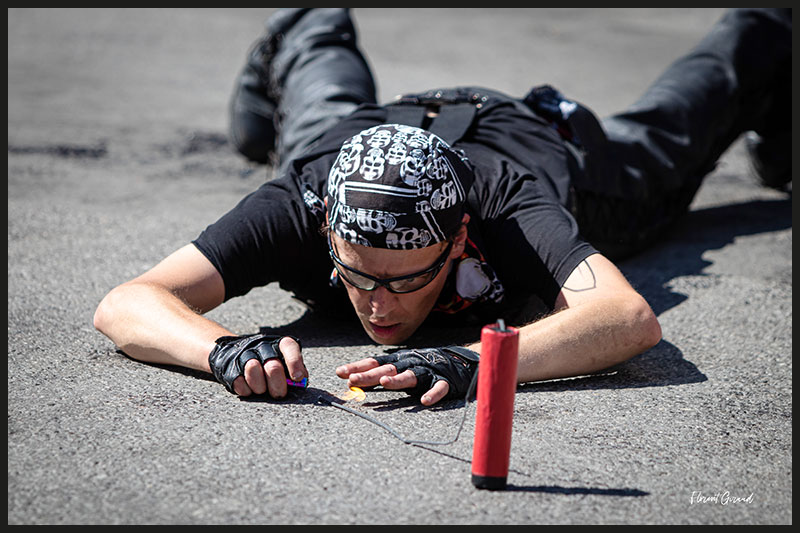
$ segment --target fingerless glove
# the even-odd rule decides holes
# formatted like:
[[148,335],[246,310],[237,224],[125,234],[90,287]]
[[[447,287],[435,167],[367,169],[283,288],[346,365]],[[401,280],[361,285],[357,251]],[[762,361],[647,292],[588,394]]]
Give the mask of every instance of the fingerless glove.
[[[252,359],[257,359],[262,365],[272,359],[277,359],[284,365],[284,371],[288,374],[284,360],[279,348],[280,341],[284,336],[255,334],[240,336],[222,336],[215,341],[216,345],[209,355],[209,364],[213,374],[218,381],[224,384],[229,392],[234,393],[233,384],[236,378],[243,375],[246,363]],[[299,344],[299,339],[292,337]]]
[[445,398],[463,398],[467,392],[478,368],[479,354],[469,349],[458,346],[448,346],[439,348],[416,349],[400,350],[391,354],[373,357],[381,364],[392,364],[397,370],[398,374],[409,369],[414,373],[417,379],[417,386],[406,390],[410,395],[421,396],[439,381],[444,380],[449,384],[449,390]]

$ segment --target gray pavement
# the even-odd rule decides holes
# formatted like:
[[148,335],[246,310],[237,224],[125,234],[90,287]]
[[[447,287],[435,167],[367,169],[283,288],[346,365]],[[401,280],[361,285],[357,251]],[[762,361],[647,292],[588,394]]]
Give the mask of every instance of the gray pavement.
[[[457,443],[443,447],[409,446],[360,418],[314,401],[318,395],[342,393],[344,386],[332,371],[339,363],[377,353],[358,328],[322,323],[272,284],[212,311],[211,316],[239,333],[269,327],[303,336],[312,388],[282,401],[240,401],[207,377],[192,372],[138,363],[121,354],[91,326],[95,306],[110,288],[140,273],[188,241],[271,175],[268,168],[245,163],[225,142],[227,101],[235,74],[270,10],[10,10],[8,17],[8,523],[21,524],[792,524],[792,197],[754,185],[741,144],[734,144],[704,185],[684,222],[661,244],[620,266],[657,312],[665,335],[658,346],[601,376],[523,385],[516,396],[509,491],[478,491],[470,483],[474,405]],[[550,83],[604,115],[629,105],[670,61],[690,48],[722,13],[719,9],[622,9],[618,10],[355,10],[355,17],[384,102],[397,93],[461,84],[485,85],[519,96],[535,84]],[[401,393],[373,392],[357,407],[412,439],[443,440],[452,436],[464,411],[457,402],[422,410]]]

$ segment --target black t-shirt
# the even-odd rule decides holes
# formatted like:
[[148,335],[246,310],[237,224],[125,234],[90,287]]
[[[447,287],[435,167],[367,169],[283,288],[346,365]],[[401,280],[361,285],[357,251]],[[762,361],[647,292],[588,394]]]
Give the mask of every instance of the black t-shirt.
[[[576,266],[596,250],[581,238],[576,221],[565,207],[570,181],[570,166],[568,153],[557,132],[518,101],[494,97],[480,109],[472,126],[453,147],[464,152],[475,170],[475,182],[468,197],[469,237],[504,288],[504,300],[477,302],[468,307],[473,313],[483,305],[498,317],[504,305],[518,305],[521,300],[535,296],[551,308],[562,285]],[[323,136],[303,157],[294,161],[283,176],[266,183],[245,197],[237,206],[203,231],[193,243],[214,265],[224,279],[226,300],[246,293],[253,288],[275,282],[298,298],[321,308],[349,306],[344,289],[329,283],[333,266],[328,254],[326,238],[320,231],[325,219],[324,204],[328,172],[344,139],[387,120],[386,107],[365,104]]]

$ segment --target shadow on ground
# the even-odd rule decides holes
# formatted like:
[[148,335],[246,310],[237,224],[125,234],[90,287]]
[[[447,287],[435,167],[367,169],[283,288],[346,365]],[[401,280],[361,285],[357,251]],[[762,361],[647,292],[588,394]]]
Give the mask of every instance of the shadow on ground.
[[711,263],[702,257],[706,251],[720,249],[732,243],[738,237],[785,230],[792,228],[792,201],[790,193],[786,199],[758,200],[694,210],[688,213],[671,231],[662,243],[639,255],[620,263],[620,268],[629,280],[650,304],[655,314],[659,315],[685,301],[688,296],[669,290],[670,280],[684,276],[701,275]]

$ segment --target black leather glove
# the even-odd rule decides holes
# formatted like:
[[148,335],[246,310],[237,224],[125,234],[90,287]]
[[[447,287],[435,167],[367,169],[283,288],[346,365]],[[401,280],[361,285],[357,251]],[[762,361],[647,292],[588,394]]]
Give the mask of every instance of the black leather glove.
[[[241,336],[224,336],[216,340],[216,345],[209,355],[209,364],[215,377],[219,382],[223,383],[229,392],[234,393],[233,384],[234,380],[243,374],[246,363],[252,359],[257,359],[262,365],[272,359],[277,359],[283,364],[284,372],[288,375],[288,371],[279,348],[279,341],[285,336],[254,334]],[[299,344],[299,339],[292,337]]]
[[417,379],[417,386],[406,390],[410,395],[421,396],[431,388],[437,381],[444,380],[449,384],[449,391],[445,398],[463,398],[467,392],[478,368],[479,354],[471,350],[456,345],[438,348],[400,350],[391,354],[372,357],[381,364],[392,364],[397,370],[398,374],[409,369],[414,373]]

